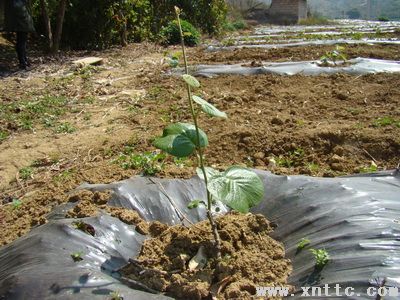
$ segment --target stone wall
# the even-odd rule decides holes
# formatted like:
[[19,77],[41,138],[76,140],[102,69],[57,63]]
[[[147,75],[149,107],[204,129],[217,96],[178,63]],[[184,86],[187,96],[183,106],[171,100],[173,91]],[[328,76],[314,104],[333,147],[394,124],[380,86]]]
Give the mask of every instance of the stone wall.
[[307,0],[272,0],[271,6],[267,12],[268,20],[270,23],[285,24],[293,24],[298,22],[299,20],[307,18]]

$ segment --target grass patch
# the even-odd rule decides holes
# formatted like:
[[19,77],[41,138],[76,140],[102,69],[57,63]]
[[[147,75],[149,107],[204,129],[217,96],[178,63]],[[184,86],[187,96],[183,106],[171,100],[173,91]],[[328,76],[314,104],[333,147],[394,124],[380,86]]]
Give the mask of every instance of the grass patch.
[[315,25],[328,25],[333,24],[333,22],[324,17],[320,16],[312,16],[305,19],[301,20],[297,23],[300,25],[308,26]]
[[117,163],[124,169],[131,169],[140,170],[142,174],[146,176],[150,176],[154,175],[162,170],[164,166],[164,162],[167,154],[155,152],[134,153],[132,147],[126,147],[123,153],[121,153],[115,161]]
[[382,117],[375,120],[372,125],[375,127],[381,127],[392,126],[392,125],[397,127],[400,128],[400,120],[397,120],[391,117],[387,116],[383,117]]
[[[25,130],[32,130],[37,123],[41,123],[47,126],[53,126],[52,122],[67,112],[67,108],[66,107],[69,101],[66,97],[58,96],[51,96],[47,95],[36,99],[32,99],[17,101],[7,104],[2,104],[0,107],[0,119],[4,120],[8,125],[10,127],[16,130],[20,129]],[[1,133],[6,131],[0,127]]]
[[68,122],[63,122],[65,123],[61,123],[54,129],[55,133],[72,133],[76,131],[76,128]]
[[27,180],[32,178],[33,176],[33,169],[30,167],[24,167],[26,168],[21,168],[19,171],[19,177],[23,180]]
[[4,131],[0,130],[0,142],[2,142],[2,141],[7,139],[9,135],[7,131]]
[[287,152],[287,155],[280,155],[277,159],[276,157],[276,162],[277,166],[282,167],[289,168],[301,165],[303,165],[303,162],[305,153],[303,149],[301,148],[297,148],[296,150]]

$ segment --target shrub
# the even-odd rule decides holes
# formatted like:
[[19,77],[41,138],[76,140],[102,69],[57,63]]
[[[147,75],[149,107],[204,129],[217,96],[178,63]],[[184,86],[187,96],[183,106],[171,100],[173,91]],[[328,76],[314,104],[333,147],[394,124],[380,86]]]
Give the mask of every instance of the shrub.
[[[164,44],[173,45],[179,44],[181,42],[180,37],[180,32],[178,24],[176,20],[169,22],[167,26],[162,28],[160,35],[161,42]],[[194,46],[199,44],[200,40],[200,34],[198,30],[190,23],[188,21],[182,20],[181,23],[184,39],[185,45],[190,46]]]
[[242,30],[248,27],[245,21],[243,20],[235,20],[237,21],[229,22],[228,22],[223,25],[223,29],[226,31],[233,31]]
[[[161,29],[174,19],[174,5],[180,5],[185,11],[183,17],[205,33],[212,35],[219,34],[226,20],[227,8],[225,0],[106,0],[90,1],[70,0],[64,17],[62,42],[63,46],[73,49],[102,49],[122,42],[122,40],[138,42],[148,39],[152,40],[159,35]],[[44,34],[44,27],[39,0],[32,0],[32,12],[38,34]],[[58,0],[48,0],[47,4],[50,18],[53,24],[57,14]]]
[[390,19],[388,17],[384,16],[379,16],[377,20],[379,21],[386,22],[390,21]]

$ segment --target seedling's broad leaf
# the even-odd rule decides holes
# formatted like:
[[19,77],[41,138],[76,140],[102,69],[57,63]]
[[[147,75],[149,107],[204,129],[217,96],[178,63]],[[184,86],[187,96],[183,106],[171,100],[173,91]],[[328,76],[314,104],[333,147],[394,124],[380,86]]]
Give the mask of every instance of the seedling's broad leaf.
[[[205,167],[205,170],[207,178],[209,179],[213,176],[219,173],[220,172],[210,167]],[[203,172],[201,168],[196,168],[196,172],[200,179],[204,180],[204,176]]]
[[243,213],[248,212],[249,208],[261,202],[264,194],[264,187],[262,181],[256,173],[245,168],[234,166],[228,169],[224,172],[215,175],[210,178],[208,189],[214,199],[221,201],[233,209]]
[[200,84],[198,80],[194,77],[190,75],[186,74],[185,74],[183,75],[182,76],[182,77],[186,83],[190,85],[191,87],[196,88],[200,87]]
[[[185,157],[189,156],[193,153],[196,148],[197,141],[196,130],[194,125],[186,123],[176,123],[170,125],[164,129],[162,137],[158,138],[153,142],[154,146],[174,156],[179,157]],[[200,142],[200,147],[205,148],[208,144],[208,139],[205,133],[199,128]]]
[[209,115],[212,116],[223,118],[227,118],[227,117],[226,113],[219,110],[214,106],[205,100],[200,97],[196,96],[192,96],[193,101],[199,104],[200,105],[202,110]]

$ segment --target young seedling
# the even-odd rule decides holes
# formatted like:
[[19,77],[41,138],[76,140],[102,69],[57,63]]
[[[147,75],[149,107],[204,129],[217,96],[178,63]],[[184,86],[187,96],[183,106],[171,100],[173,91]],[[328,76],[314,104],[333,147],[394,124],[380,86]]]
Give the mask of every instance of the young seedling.
[[93,236],[95,235],[95,230],[93,226],[89,224],[85,223],[81,221],[75,221],[77,222],[73,222],[72,224],[75,228]]
[[299,252],[305,248],[305,247],[309,245],[311,241],[310,240],[306,238],[303,238],[298,242],[297,247],[297,251]]
[[25,180],[32,179],[33,177],[33,169],[30,167],[24,167],[26,168],[21,168],[19,171],[19,175],[21,179]]
[[79,251],[77,252],[71,253],[71,258],[72,258],[74,262],[78,262],[83,260],[82,256],[83,254],[83,252]]
[[13,209],[17,209],[16,210],[20,208],[22,204],[22,201],[21,201],[17,199],[13,199],[12,204]]
[[337,60],[341,60],[345,61],[347,60],[345,55],[341,52],[343,52],[345,48],[341,46],[336,46],[335,50],[327,52],[320,58],[321,64],[323,66],[328,66],[333,64],[335,67],[337,64]]
[[124,299],[120,292],[118,291],[112,291],[111,293],[110,291],[109,297],[110,295],[110,300],[122,300]]
[[310,252],[313,254],[316,261],[316,268],[320,270],[329,262],[330,257],[328,251],[324,249],[310,249]]
[[[207,198],[206,207],[207,215],[215,242],[216,254],[217,259],[221,259],[221,243],[215,220],[211,210],[216,201],[220,201],[233,209],[244,213],[248,212],[249,208],[257,204],[262,200],[264,193],[264,187],[262,182],[257,174],[243,167],[233,166],[222,172],[216,170],[205,166],[204,155],[204,150],[208,145],[208,139],[206,133],[198,127],[198,123],[199,109],[212,117],[216,117],[226,119],[227,115],[199,96],[193,94],[193,91],[201,86],[199,82],[194,76],[189,75],[188,66],[184,41],[180,19],[180,9],[175,7],[176,16],[180,32],[181,40],[182,53],[185,69],[185,73],[182,77],[186,86],[189,110],[194,124],[184,123],[177,123],[167,126],[164,130],[162,136],[154,140],[154,146],[178,158],[188,157],[196,153],[198,163],[197,174],[204,180]],[[194,208],[202,203],[196,199],[192,206]]]

